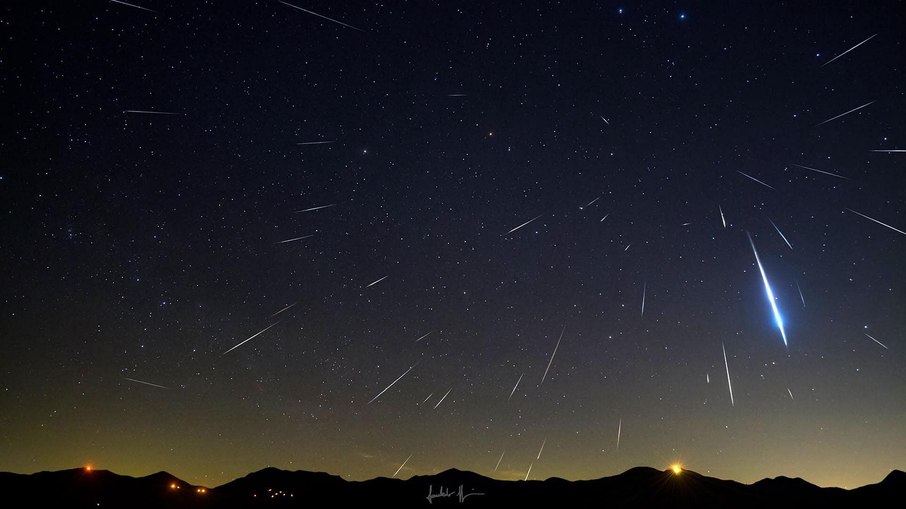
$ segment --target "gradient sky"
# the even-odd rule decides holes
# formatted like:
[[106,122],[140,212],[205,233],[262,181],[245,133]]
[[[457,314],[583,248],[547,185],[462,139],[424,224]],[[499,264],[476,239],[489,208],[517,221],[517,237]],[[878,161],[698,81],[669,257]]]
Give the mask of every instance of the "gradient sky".
[[[906,466],[906,233],[906,199],[906,154],[873,151],[906,148],[906,10],[902,2],[339,2],[316,0],[273,1],[133,1],[138,7],[96,0],[84,2],[18,1],[0,6],[0,215],[0,470],[30,472],[84,465],[140,476],[164,469],[191,482],[213,486],[265,466],[324,471],[355,479],[392,475],[411,454],[399,477],[457,468],[505,479],[532,477],[597,478],[642,464],[662,468],[677,460],[700,473],[747,482],[778,475],[800,476],[820,485],[855,486],[879,481],[892,469]],[[747,233],[754,243],[776,299],[788,345],[783,343]]]

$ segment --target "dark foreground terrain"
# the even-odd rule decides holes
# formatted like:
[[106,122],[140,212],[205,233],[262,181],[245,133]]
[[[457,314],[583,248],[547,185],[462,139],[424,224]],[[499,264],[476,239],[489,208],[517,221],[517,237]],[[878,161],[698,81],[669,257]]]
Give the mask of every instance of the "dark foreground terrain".
[[803,480],[783,477],[762,480],[750,485],[707,477],[691,471],[673,473],[640,466],[615,476],[585,481],[570,481],[554,478],[543,481],[499,481],[468,472],[450,470],[431,476],[417,476],[407,480],[381,478],[360,482],[346,481],[330,474],[300,471],[292,472],[272,468],[264,469],[215,488],[193,486],[164,471],[137,479],[103,470],[76,469],[27,475],[0,472],[0,490],[12,504],[2,503],[3,507],[237,508],[242,507],[511,507],[597,507],[728,507],[902,507],[906,499],[906,473],[895,470],[879,483],[850,490],[817,487]]

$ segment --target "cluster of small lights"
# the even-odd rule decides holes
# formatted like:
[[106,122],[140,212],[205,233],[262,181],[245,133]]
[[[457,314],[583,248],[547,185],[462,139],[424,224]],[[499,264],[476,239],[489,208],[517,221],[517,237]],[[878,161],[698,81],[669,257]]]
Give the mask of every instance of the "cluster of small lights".
[[[265,496],[270,497],[268,498],[274,499],[278,497],[291,497],[289,498],[295,497],[293,493],[284,492],[281,490],[274,491],[272,488],[268,488]],[[257,498],[257,494],[253,494],[253,498]]]

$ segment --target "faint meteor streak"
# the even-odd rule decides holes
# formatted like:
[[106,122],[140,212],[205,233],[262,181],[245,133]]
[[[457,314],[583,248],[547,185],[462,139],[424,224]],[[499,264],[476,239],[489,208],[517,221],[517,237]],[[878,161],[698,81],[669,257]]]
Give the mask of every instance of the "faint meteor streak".
[[365,32],[364,30],[342,22],[314,12],[280,0],[277,0],[282,4],[327,20],[345,27],[353,29],[361,32]]
[[329,144],[334,143],[333,139],[328,141],[315,141],[297,142],[296,145],[301,146],[316,145]]
[[431,331],[427,333],[415,340],[415,344],[416,343],[420,341],[428,336],[434,332],[432,331]]
[[269,318],[272,318],[295,306],[298,302],[294,302],[294,303],[287,306],[269,316]]
[[407,458],[400,466],[393,475],[392,478],[395,478],[406,464],[412,456],[412,454],[410,454]]
[[530,463],[530,465],[526,474],[524,481],[527,481],[531,472],[533,464],[534,463]]
[[788,346],[783,325],[782,318],[776,304],[776,298],[775,298],[769,283],[751,236],[747,233],[760,273],[762,277],[765,288],[765,291],[774,315],[776,323],[781,333],[785,347]]
[[313,207],[301,210],[295,211],[296,213],[300,213],[314,211],[332,207],[338,205],[335,203],[331,204]]
[[366,286],[365,288],[367,288],[377,284],[389,277],[389,275],[388,275],[374,281]]
[[641,317],[644,318],[645,304],[647,289],[647,283],[646,281],[643,285],[643,292],[641,304]]
[[124,378],[125,380],[133,382],[150,386],[163,389],[168,389],[168,387],[136,379],[125,377]]
[[538,386],[543,385],[543,383],[549,370],[553,360],[556,354],[561,340],[565,331],[566,325],[564,325],[557,343],[548,363],[547,367],[544,373],[540,385]]
[[367,404],[370,404],[377,399],[384,393],[388,390],[400,380],[414,368],[418,364],[416,363],[409,368],[401,375],[383,390],[370,400]]
[[709,384],[710,384],[710,377],[709,373],[706,373],[706,383]]
[[505,452],[505,450],[500,456],[494,470],[495,472],[497,471],[502,460],[504,456]]
[[525,222],[505,233],[504,236],[505,236],[525,226],[543,216],[543,214],[541,214]]
[[509,394],[508,401],[512,398],[512,397],[521,381],[524,375],[524,373],[520,375],[520,376],[513,388],[510,395]]
[[831,172],[793,163],[789,163],[790,165],[815,172],[827,175],[846,180],[850,180],[850,178],[848,177]]
[[796,285],[804,308],[806,307],[805,299],[798,281],[796,281]]
[[737,172],[746,177],[760,184],[773,190],[777,190],[775,188],[764,182],[743,172],[737,170]]
[[906,153],[906,149],[879,149],[875,150],[871,150],[871,152],[886,153]]
[[618,430],[616,446],[616,450],[618,451],[619,449],[621,438],[622,419],[620,418],[618,426]]
[[789,396],[790,394],[791,400],[794,400],[794,398],[792,394],[790,389],[788,387],[787,389]]
[[848,210],[856,214],[888,228],[904,235],[906,235],[906,232],[905,232],[887,224],[875,219],[863,214],[851,209],[847,208],[846,210]]
[[731,400],[731,406],[735,406],[732,389],[727,359],[725,348],[722,342],[723,357],[724,357],[726,372],[727,373],[728,387]]
[[631,243],[629,244],[624,248],[624,252],[627,252],[631,245]]
[[769,220],[769,221],[780,236],[792,251],[793,248],[790,243],[781,231],[774,222],[770,219]]
[[884,348],[889,350],[889,348],[878,340],[872,336],[866,333],[865,334],[866,336]]
[[442,403],[452,390],[452,386],[438,402],[434,407],[434,409],[437,409],[440,405]]
[[542,443],[538,454],[536,458],[536,460],[540,460],[541,455],[543,451],[543,449],[546,443],[546,438],[545,438]]
[[452,94],[447,94],[447,97],[467,97],[467,94],[459,93],[456,93]]
[[423,400],[422,404],[426,403],[433,395],[433,392],[432,392]]
[[272,324],[241,342],[224,352],[222,355],[225,355],[231,351],[232,351],[265,332],[271,328],[279,323],[279,321]]
[[599,222],[603,222],[610,214],[609,213],[607,214],[603,217],[601,219]]
[[605,124],[609,126],[609,121],[601,115],[599,115],[603,122],[604,120]]
[[302,236],[294,238],[284,240],[276,242],[275,244],[282,244],[296,241],[306,239],[314,236],[312,235],[304,235],[306,236]]
[[874,34],[866,39],[845,51],[836,56],[820,66],[823,67],[838,59],[848,53],[852,51],[873,38],[879,34]]
[[584,210],[584,208],[586,208],[590,206],[596,202],[602,197],[600,196],[587,203],[586,205],[582,206],[579,207],[580,210]]
[[727,226],[724,214],[719,204],[719,210],[722,224],[724,228],[727,228]]
[[158,13],[157,11],[137,5],[129,3],[119,0],[110,0],[110,2],[119,4],[135,8],[149,12],[156,13],[154,14]]
[[172,112],[159,111],[149,110],[124,110],[124,113],[139,114],[162,115],[169,115],[174,116],[183,115],[182,113]]
[[872,101],[862,105],[843,113],[828,119],[814,126],[817,127],[837,119],[866,107],[872,104],[877,101]]

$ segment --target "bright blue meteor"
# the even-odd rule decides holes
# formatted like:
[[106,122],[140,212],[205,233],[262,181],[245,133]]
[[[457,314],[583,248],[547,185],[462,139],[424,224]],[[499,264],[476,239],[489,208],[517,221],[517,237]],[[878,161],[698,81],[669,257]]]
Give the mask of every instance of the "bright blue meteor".
[[776,304],[776,299],[773,293],[758,254],[751,236],[747,233],[758,267],[764,283],[766,295],[771,306],[775,319],[777,325],[780,331],[785,346],[788,346],[783,325],[782,318]]

